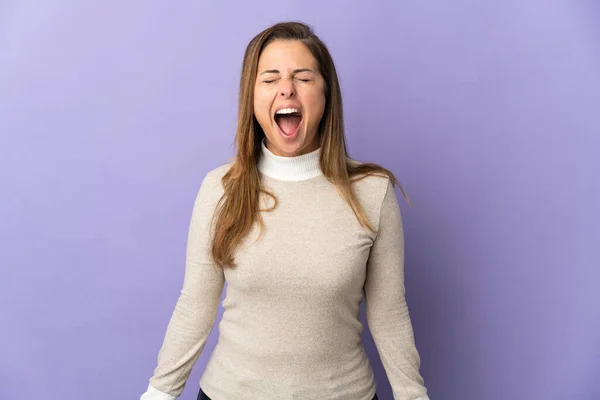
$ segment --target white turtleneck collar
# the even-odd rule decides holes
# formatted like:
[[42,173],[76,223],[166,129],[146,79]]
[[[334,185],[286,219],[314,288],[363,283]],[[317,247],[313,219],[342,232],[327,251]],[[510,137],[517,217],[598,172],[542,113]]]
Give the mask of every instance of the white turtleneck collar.
[[322,175],[320,164],[320,160],[321,148],[309,153],[293,157],[284,157],[275,155],[267,148],[265,143],[266,139],[261,140],[262,149],[260,158],[258,162],[258,170],[265,175],[278,180],[287,181],[300,181],[313,178]]

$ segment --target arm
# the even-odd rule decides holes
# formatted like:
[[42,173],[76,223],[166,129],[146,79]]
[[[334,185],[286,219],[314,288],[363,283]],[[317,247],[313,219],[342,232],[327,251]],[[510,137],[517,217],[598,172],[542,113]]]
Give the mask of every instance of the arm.
[[223,271],[210,261],[210,223],[219,193],[216,184],[220,186],[220,182],[213,182],[214,178],[207,176],[203,181],[195,202],[189,227],[183,287],[170,320],[163,343],[158,356],[158,364],[150,380],[147,391],[142,395],[140,400],[175,400],[182,392],[193,367],[203,349],[214,324],[224,284]]
[[405,298],[404,275],[404,237],[400,210],[392,184],[389,180],[381,208],[379,218],[378,234],[371,249],[367,265],[367,276],[365,284],[365,303],[367,322],[392,388],[395,400],[429,400],[419,371],[420,358],[415,345],[414,336],[408,309]]

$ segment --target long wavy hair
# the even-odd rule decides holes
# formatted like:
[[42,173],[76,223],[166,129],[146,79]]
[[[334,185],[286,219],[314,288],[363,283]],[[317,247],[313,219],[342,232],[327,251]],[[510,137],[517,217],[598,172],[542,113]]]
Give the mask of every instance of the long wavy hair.
[[[374,163],[358,163],[349,158],[346,145],[343,122],[342,98],[336,70],[331,56],[326,46],[307,24],[299,22],[283,22],[271,26],[254,37],[247,46],[243,60],[238,103],[238,120],[235,144],[237,152],[229,169],[222,179],[224,193],[217,205],[213,218],[215,230],[211,245],[211,252],[214,263],[223,268],[235,268],[234,252],[238,244],[249,232],[255,222],[259,223],[262,233],[263,223],[261,211],[271,211],[277,207],[277,200],[275,196],[261,187],[260,176],[257,165],[261,150],[261,142],[265,135],[254,114],[253,96],[259,58],[264,48],[275,40],[296,40],[302,42],[316,59],[320,73],[324,79],[326,104],[318,133],[321,147],[320,166],[324,175],[337,189],[340,195],[347,201],[361,225],[375,232],[352,188],[352,182],[374,175],[389,177],[393,184],[397,184],[410,205],[408,196],[392,172]],[[273,207],[266,210],[258,209],[261,191],[275,200]]]

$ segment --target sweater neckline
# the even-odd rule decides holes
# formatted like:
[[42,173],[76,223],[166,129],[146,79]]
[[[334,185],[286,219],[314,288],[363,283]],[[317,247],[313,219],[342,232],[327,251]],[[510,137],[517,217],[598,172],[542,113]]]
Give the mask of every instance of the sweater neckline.
[[301,181],[313,178],[323,174],[320,166],[320,160],[321,148],[309,153],[298,156],[290,157],[277,156],[270,151],[266,146],[266,139],[261,140],[261,155],[258,164],[258,168],[261,173],[275,179],[285,181]]

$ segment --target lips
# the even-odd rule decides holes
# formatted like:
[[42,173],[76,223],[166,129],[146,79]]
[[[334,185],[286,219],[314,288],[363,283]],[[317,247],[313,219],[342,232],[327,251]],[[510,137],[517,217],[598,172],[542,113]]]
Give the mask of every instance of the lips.
[[299,129],[300,125],[302,121],[302,115],[301,111],[297,108],[291,107],[285,107],[287,108],[282,108],[276,111],[274,118],[277,125],[284,136],[290,137],[295,135]]

